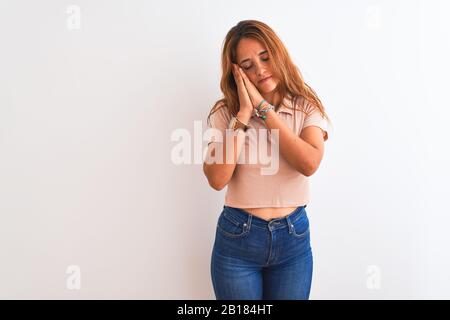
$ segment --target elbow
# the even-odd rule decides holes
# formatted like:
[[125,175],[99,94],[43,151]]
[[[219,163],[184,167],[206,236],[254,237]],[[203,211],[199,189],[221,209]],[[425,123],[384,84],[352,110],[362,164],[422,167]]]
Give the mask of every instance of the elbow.
[[231,177],[230,177],[225,173],[221,171],[213,175],[212,175],[210,180],[209,183],[212,188],[218,191],[222,190],[228,183]]
[[214,190],[219,191],[223,189],[228,183],[228,179],[225,177],[221,175],[214,175],[208,179],[209,184]]
[[205,164],[204,168],[204,172],[207,178],[209,184],[214,190],[219,191],[223,189],[228,183],[229,179],[224,173],[220,171],[216,171],[216,172],[208,170],[208,168]]
[[217,191],[219,191],[223,189],[226,185],[225,183],[218,182],[214,181],[210,181],[209,183],[212,188]]
[[313,175],[315,171],[316,170],[312,171],[314,170],[307,170],[309,171],[304,171],[303,174],[304,176],[309,177]]
[[300,165],[299,163],[299,172],[308,177],[312,176],[318,169],[322,160],[323,156],[323,151],[320,150],[316,148],[317,152],[312,153],[311,156],[306,159],[304,159]]
[[304,175],[304,176],[309,177],[313,175],[317,170],[320,164],[311,162],[306,167],[299,171]]

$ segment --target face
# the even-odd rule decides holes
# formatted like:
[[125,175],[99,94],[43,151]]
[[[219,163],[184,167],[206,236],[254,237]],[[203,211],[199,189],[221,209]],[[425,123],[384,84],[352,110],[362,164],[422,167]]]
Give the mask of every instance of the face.
[[[247,76],[258,89],[262,93],[270,93],[275,89],[278,81],[272,71],[269,59],[269,55],[264,46],[259,41],[252,39],[243,38],[239,42],[237,48],[237,61],[239,66],[240,66]],[[259,80],[264,79],[268,77],[271,77],[263,82]]]

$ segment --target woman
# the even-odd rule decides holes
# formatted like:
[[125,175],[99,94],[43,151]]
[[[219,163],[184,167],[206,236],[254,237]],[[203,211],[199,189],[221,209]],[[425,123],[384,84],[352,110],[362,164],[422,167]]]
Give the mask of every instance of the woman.
[[[223,48],[221,89],[225,96],[215,104],[208,116],[208,125],[222,133],[222,138],[216,136],[208,142],[207,158],[202,167],[211,187],[219,191],[227,186],[223,210],[218,219],[211,263],[211,274],[214,291],[217,299],[308,299],[311,285],[313,261],[310,243],[310,231],[306,208],[309,198],[308,178],[317,170],[324,153],[324,141],[328,140],[327,125],[328,117],[320,100],[315,93],[305,82],[281,41],[272,29],[264,23],[252,19],[240,22],[227,33]],[[261,170],[265,167],[259,162],[249,164],[244,155],[252,155],[261,142],[265,142],[269,147],[264,150],[278,149],[270,155],[272,161],[277,161],[276,169],[268,174]],[[268,135],[261,134],[265,129]]]

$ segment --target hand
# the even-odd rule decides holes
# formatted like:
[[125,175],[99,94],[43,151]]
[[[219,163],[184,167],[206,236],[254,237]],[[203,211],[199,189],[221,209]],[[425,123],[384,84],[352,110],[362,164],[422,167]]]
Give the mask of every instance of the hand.
[[261,102],[264,99],[256,87],[250,80],[246,75],[244,71],[239,66],[239,72],[244,81],[245,86],[248,94],[252,103],[253,108],[256,108]]
[[251,100],[249,96],[243,79],[236,64],[232,64],[232,69],[235,81],[237,85],[237,89],[239,98],[239,111],[244,113],[250,118],[252,114],[253,110],[253,105]]

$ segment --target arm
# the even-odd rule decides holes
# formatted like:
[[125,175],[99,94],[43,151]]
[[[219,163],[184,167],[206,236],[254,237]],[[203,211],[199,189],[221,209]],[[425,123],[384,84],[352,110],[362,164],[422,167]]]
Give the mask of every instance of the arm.
[[[219,163],[207,163],[204,160],[203,167],[203,171],[211,187],[216,190],[222,190],[227,185],[231,178],[235,169],[237,162],[245,141],[245,134],[242,130],[238,130],[238,134],[233,136],[233,144],[229,147],[227,146],[226,139],[227,138],[223,137],[223,142],[216,142],[208,144],[207,159],[215,156]],[[247,124],[252,114],[240,111],[236,116]],[[215,155],[216,148],[222,148],[222,157]],[[230,148],[230,156],[227,158],[232,161],[227,161],[226,152],[227,148]],[[231,150],[232,145],[235,147]]]
[[280,152],[286,159],[288,163],[305,176],[311,176],[318,168],[323,157],[324,149],[324,142],[322,129],[316,126],[309,126],[304,128],[301,133],[300,137],[290,130],[278,116],[274,110],[267,111],[267,117],[265,121],[266,125],[270,130],[275,129],[279,129],[279,140]]
[[[323,148],[324,138],[322,129],[309,123],[302,131],[299,137],[289,129],[279,117],[274,110],[269,110],[266,114],[265,124],[269,130],[278,129],[279,135],[279,148],[280,152],[291,166],[292,166],[299,172],[306,176],[312,175],[317,169],[323,156]],[[260,103],[263,98],[257,88],[248,78],[243,70],[239,67],[239,71],[242,76],[247,90],[254,107]]]

